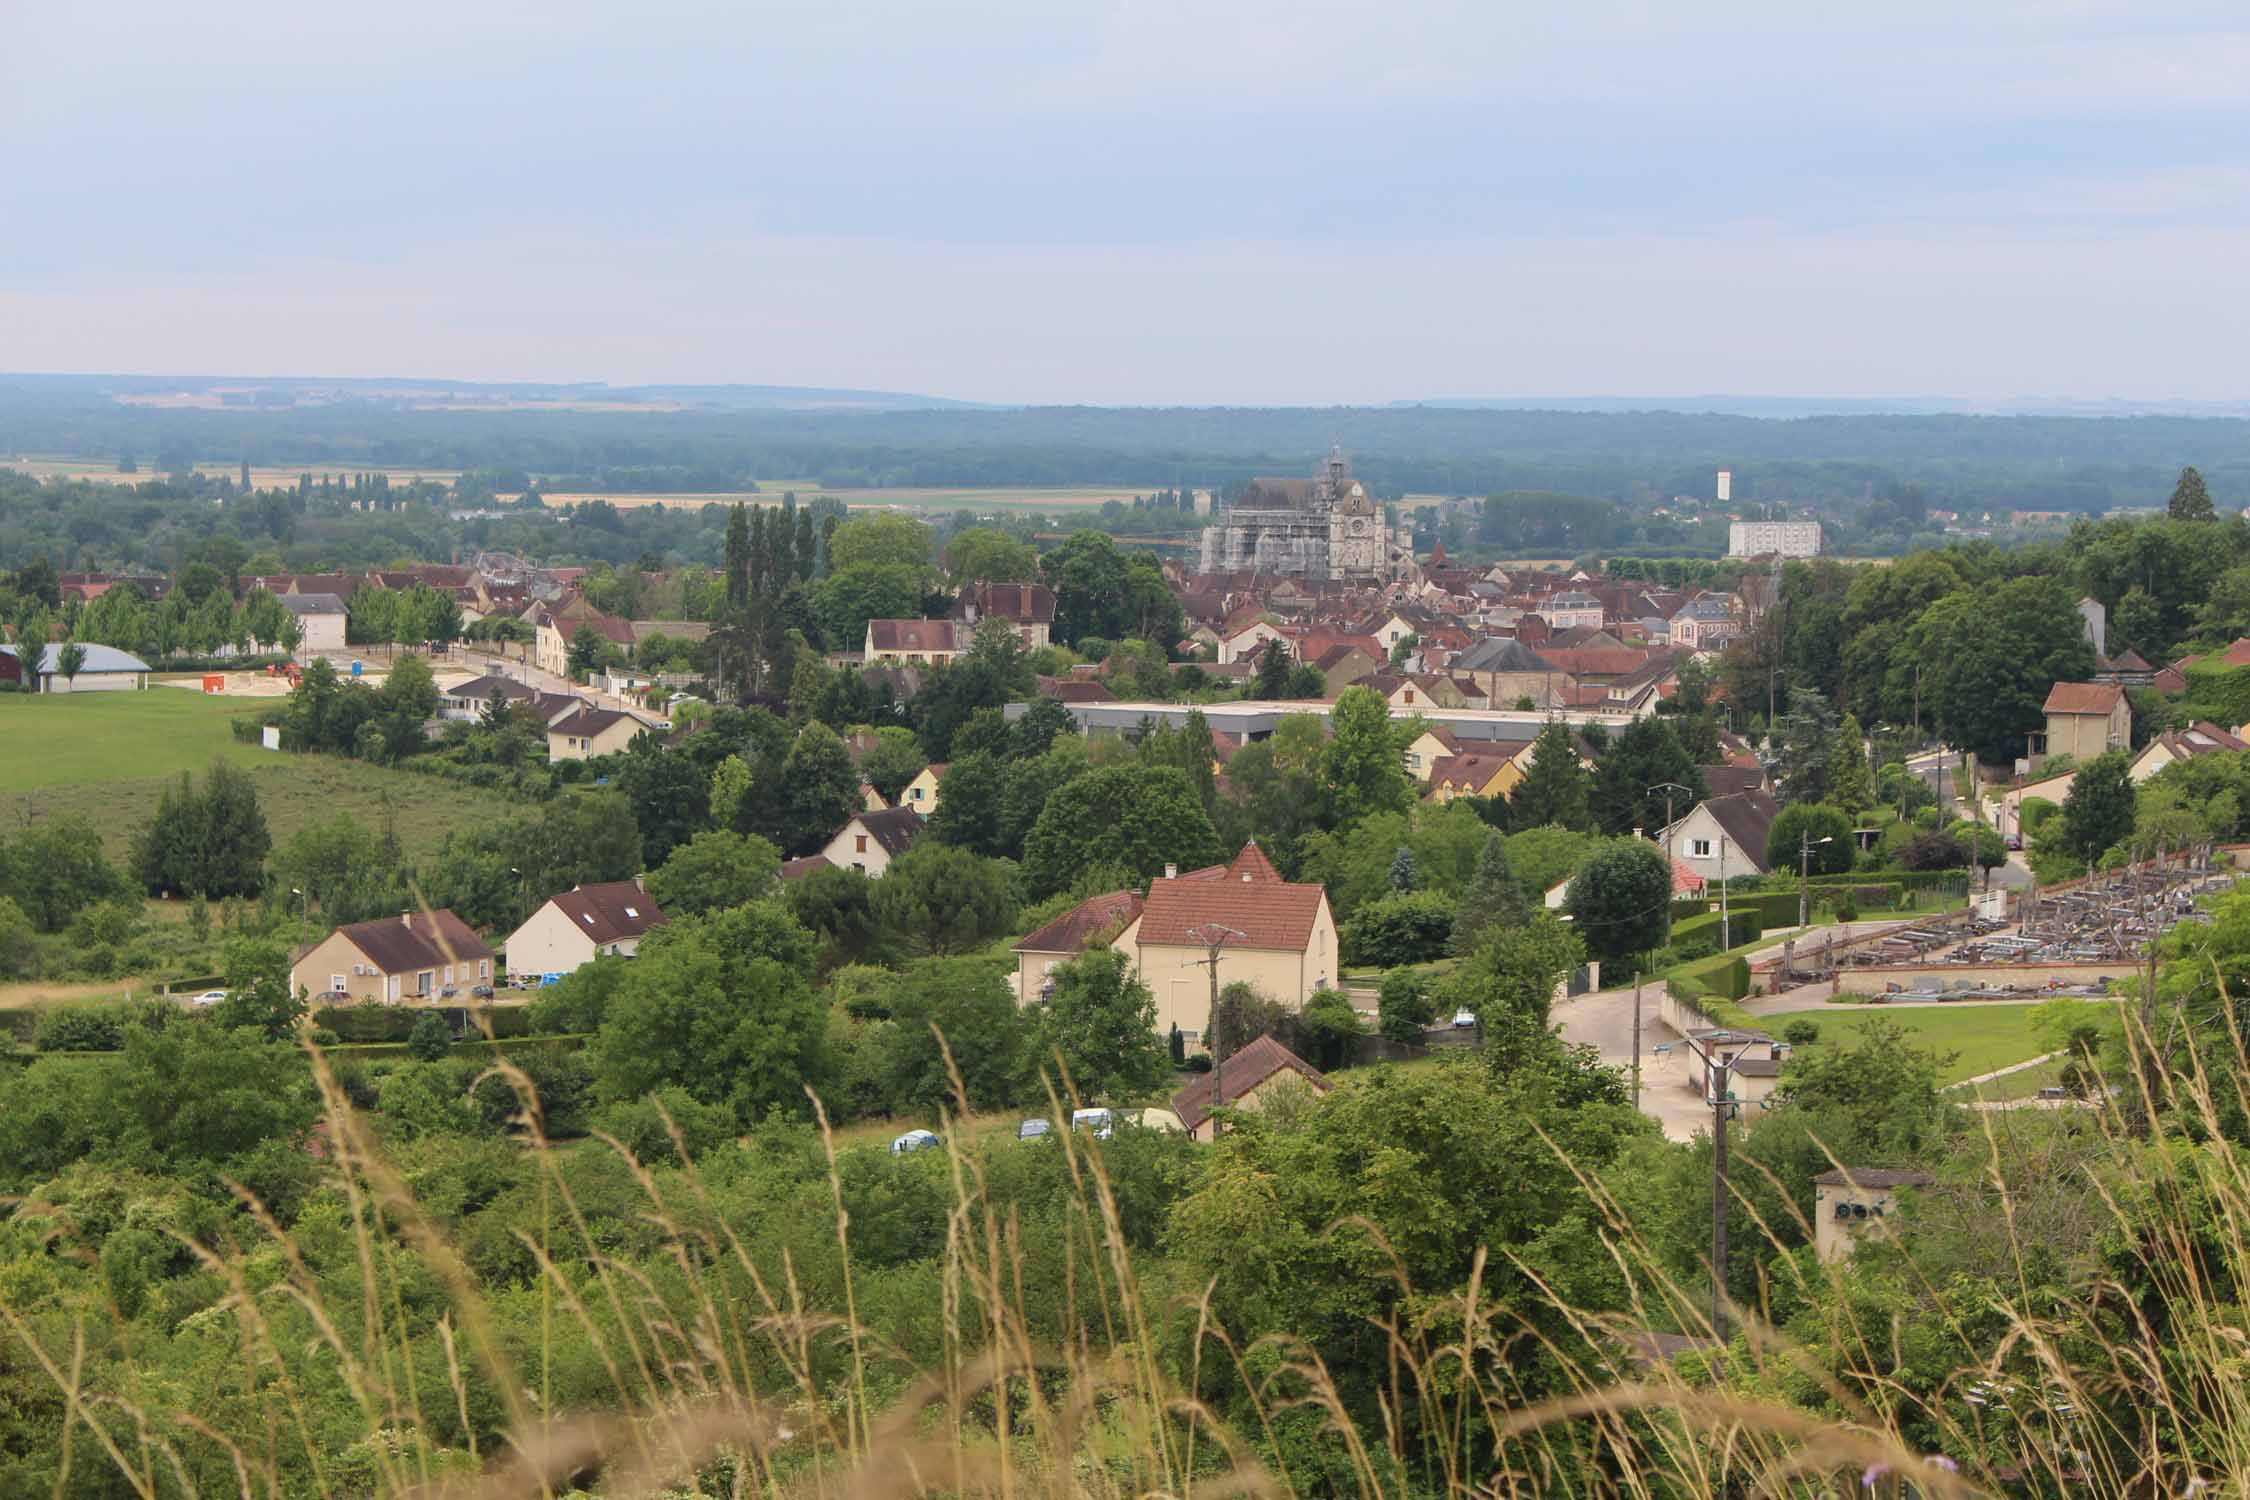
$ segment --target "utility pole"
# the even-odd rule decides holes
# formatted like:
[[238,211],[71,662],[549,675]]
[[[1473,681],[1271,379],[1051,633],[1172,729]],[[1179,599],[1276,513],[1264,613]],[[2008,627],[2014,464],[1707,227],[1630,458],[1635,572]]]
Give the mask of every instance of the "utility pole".
[[1220,1000],[1219,966],[1223,947],[1229,939],[1246,939],[1247,934],[1219,922],[1209,922],[1187,929],[1187,935],[1205,947],[1207,958],[1193,962],[1198,966],[1206,966],[1209,973],[1209,1009],[1204,1042],[1213,1059],[1213,1083],[1212,1100],[1215,1105],[1224,1101],[1223,1078],[1225,1055],[1220,1046],[1219,1010]]
[[1632,1055],[1632,1074],[1633,1102],[1637,1111],[1640,1104],[1642,1084],[1642,990],[1643,976],[1636,970],[1633,991]]
[[1673,815],[1674,793],[1692,798],[1693,789],[1677,782],[1665,782],[1645,789],[1645,794],[1663,793],[1665,802],[1665,827],[1663,844],[1666,860],[1668,889],[1663,928],[1663,946],[1669,947],[1672,927],[1672,915],[1670,898],[1674,849],[1674,820]]
[[1712,1323],[1717,1339],[1724,1345],[1728,1337],[1727,1219],[1728,1215],[1728,1124],[1735,1106],[1728,1087],[1732,1062],[1758,1040],[1750,1034],[1722,1029],[1685,1037],[1686,1044],[1705,1062],[1707,1098],[1712,1107],[1714,1144],[1712,1264],[1713,1284]]
[[1731,923],[1728,907],[1726,859],[1727,841],[1723,831],[1718,843],[1721,895],[1722,939],[1721,952],[1731,950]]

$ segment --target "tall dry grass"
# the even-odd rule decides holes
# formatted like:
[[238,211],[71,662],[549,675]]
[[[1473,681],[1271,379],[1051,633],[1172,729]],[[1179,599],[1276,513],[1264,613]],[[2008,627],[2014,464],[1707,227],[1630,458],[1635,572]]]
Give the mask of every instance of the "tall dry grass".
[[[2250,1176],[2223,1129],[2229,1107],[2250,1118],[2241,1036],[2223,1059],[2198,1055],[2193,1037],[2135,1032],[2128,1083],[2058,1136],[2052,1122],[1990,1112],[1970,1130],[1984,1178],[1932,1191],[1929,1222],[1965,1215],[2008,1266],[2050,1259],[2068,1203],[2095,1203],[2100,1222],[2071,1230],[2105,1247],[2061,1292],[2028,1272],[1967,1287],[1924,1282],[1915,1320],[1869,1314],[1843,1267],[1776,1253],[1766,1288],[1739,1288],[1732,1346],[1711,1350],[1708,1288],[1674,1277],[1600,1178],[1582,1173],[1630,1295],[1616,1308],[1559,1308],[1574,1338],[1535,1334],[1567,1372],[1567,1395],[1526,1405],[1508,1394],[1534,1320],[1484,1293],[1484,1266],[1384,1328],[1391,1366],[1376,1412],[1352,1411],[1315,1350],[1280,1339],[1244,1348],[1197,1297],[1157,1304],[1138,1279],[1098,1141],[1058,1131],[1074,1190],[1065,1275],[1085,1291],[1061,1337],[1036,1337],[1025,1314],[1024,1228],[985,1193],[982,1157],[949,1124],[941,1132],[951,1189],[941,1276],[945,1358],[900,1382],[898,1354],[861,1318],[834,1138],[822,1120],[845,1274],[840,1303],[815,1306],[790,1266],[763,1269],[709,1201],[692,1162],[672,1193],[631,1161],[674,1280],[607,1255],[590,1231],[526,1077],[502,1060],[492,1071],[515,1088],[546,1211],[526,1247],[539,1266],[540,1339],[512,1347],[455,1247],[422,1208],[316,1047],[310,1056],[365,1294],[347,1303],[325,1294],[286,1231],[247,1194],[242,1242],[192,1250],[225,1289],[265,1419],[261,1431],[222,1429],[186,1398],[164,1405],[89,1388],[80,1344],[57,1350],[2,1303],[0,1321],[59,1397],[69,1431],[51,1493],[557,1496],[575,1492],[888,1500],[918,1494],[1130,1500],[1145,1496],[1611,1496],[1637,1500],[1790,1494],[2002,1493],[2155,1496],[2242,1489],[2250,1469],[2250,1345],[2236,1297],[2250,1258]],[[443,1283],[442,1383],[420,1375],[396,1263],[411,1252]],[[1292,1475],[1274,1431],[1308,1415],[1331,1424],[1349,1478]],[[598,1349],[607,1389],[571,1410],[555,1409],[547,1365],[566,1338]],[[313,1414],[300,1374],[313,1357],[348,1391],[356,1437],[346,1453]],[[500,1407],[498,1442],[443,1450],[421,1435],[435,1424],[476,1432],[473,1402]],[[1738,1196],[1734,1232],[1809,1241],[1813,1226],[1767,1224]],[[1690,1346],[1676,1359],[1638,1354],[1647,1329],[1678,1329]],[[280,1307],[314,1331],[310,1350],[285,1342]],[[1798,1307],[1791,1333],[1758,1320],[1759,1304]],[[1924,1274],[1909,1239],[1890,1266],[1908,1284]],[[225,1453],[220,1486],[190,1454]],[[1244,1393],[1223,1413],[1196,1395],[1216,1390]],[[2045,1187],[2027,1192],[2013,1175],[2035,1164]]]

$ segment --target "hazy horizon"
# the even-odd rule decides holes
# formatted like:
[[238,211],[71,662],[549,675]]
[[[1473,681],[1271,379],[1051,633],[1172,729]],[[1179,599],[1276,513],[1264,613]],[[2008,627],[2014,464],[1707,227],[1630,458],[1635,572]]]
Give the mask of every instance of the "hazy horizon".
[[763,384],[891,391],[1001,404],[1309,405],[1526,399],[1568,389],[1676,401],[1725,392],[1895,403],[1906,390],[1975,403],[2237,401],[2249,397],[2230,354],[2247,329],[2250,23],[2216,2],[1944,5],[1914,0],[1878,13],[1822,14],[1757,0],[1674,14],[1609,1],[1519,15],[1459,0],[1384,9],[1246,0],[1219,11],[1176,3],[1063,7],[1004,0],[934,11],[883,0],[849,10],[717,13],[665,0],[622,11],[577,0],[336,12],[241,0],[191,13],[124,0],[110,7],[20,7],[0,20],[0,209],[21,232],[0,272],[0,364],[50,372],[316,370],[329,377],[639,385]]

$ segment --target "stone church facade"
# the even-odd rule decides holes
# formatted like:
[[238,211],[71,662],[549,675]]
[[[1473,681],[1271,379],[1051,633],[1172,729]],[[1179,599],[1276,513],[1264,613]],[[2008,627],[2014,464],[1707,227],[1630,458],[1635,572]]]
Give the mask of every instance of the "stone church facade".
[[1311,479],[1258,478],[1251,480],[1240,500],[1202,533],[1200,569],[1204,573],[1249,571],[1360,584],[1378,584],[1392,580],[1412,561],[1410,533],[1394,538],[1387,531],[1382,508],[1352,474],[1348,459],[1334,449]]

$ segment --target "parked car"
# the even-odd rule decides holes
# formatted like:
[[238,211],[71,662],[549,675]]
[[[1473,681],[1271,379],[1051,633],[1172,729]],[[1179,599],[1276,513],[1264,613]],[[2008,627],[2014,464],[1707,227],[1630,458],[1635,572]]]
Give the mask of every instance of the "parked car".
[[903,1154],[939,1146],[939,1138],[932,1132],[926,1129],[915,1129],[902,1134],[891,1143],[890,1150],[893,1154]]
[[471,987],[470,994],[472,998],[485,999],[492,999],[495,993],[494,988],[488,984],[479,984]]
[[443,986],[439,992],[439,998],[450,1000],[458,997],[459,991],[456,986],[449,984]]
[[1019,1141],[1036,1139],[1048,1136],[1052,1133],[1052,1123],[1044,1118],[1027,1118],[1019,1124],[1017,1136]]
[[1076,1109],[1072,1115],[1071,1124],[1074,1129],[1088,1129],[1099,1139],[1108,1139],[1112,1136],[1114,1125],[1114,1113],[1108,1108]]
[[1478,1024],[1476,1015],[1471,1009],[1464,1007],[1457,1010],[1451,1021],[1451,1026],[1456,1029],[1466,1029],[1473,1028]]
[[317,1007],[347,1005],[353,1003],[353,998],[348,992],[340,990],[326,990],[312,997],[311,1004]]
[[194,995],[187,1003],[193,1008],[213,1008],[224,1002],[228,997],[228,992],[223,989],[214,989]]

